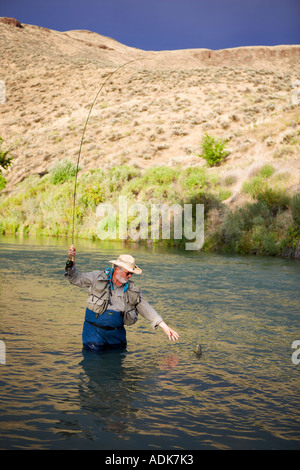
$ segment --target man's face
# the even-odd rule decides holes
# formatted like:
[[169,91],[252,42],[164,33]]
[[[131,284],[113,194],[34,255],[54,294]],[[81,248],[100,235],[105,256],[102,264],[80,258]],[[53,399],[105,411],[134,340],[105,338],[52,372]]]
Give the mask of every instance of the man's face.
[[119,282],[123,284],[127,283],[129,279],[132,274],[132,273],[122,268],[118,267],[115,270],[115,274],[116,278]]

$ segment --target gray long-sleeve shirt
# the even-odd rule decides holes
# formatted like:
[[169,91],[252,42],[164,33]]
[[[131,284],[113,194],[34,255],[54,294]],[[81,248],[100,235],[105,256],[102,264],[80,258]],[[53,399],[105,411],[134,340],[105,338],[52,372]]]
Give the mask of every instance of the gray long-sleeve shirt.
[[[103,271],[94,271],[83,273],[79,272],[74,264],[72,268],[68,269],[66,275],[70,283],[79,287],[87,287],[91,297],[93,294],[93,288],[99,278],[107,279],[105,278]],[[157,328],[159,324],[163,319],[156,311],[143,297],[140,292],[140,301],[136,307],[137,312],[149,322],[153,329]],[[117,287],[113,282],[113,288],[111,291],[111,296],[108,308],[124,312],[125,308],[124,290],[124,286]]]

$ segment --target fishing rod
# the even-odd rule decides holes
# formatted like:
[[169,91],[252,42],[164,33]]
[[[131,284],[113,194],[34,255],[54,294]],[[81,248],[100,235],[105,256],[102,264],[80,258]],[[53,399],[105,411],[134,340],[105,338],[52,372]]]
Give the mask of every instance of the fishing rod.
[[147,60],[147,58],[140,58],[136,59],[133,59],[119,66],[112,71],[103,82],[100,87],[95,96],[94,100],[93,100],[88,113],[84,126],[81,139],[80,144],[77,161],[75,177],[75,181],[73,199],[73,209],[72,232],[72,245],[74,245],[74,240],[75,218],[76,197],[77,183],[77,179],[79,167],[79,162],[80,160],[82,147],[87,126],[91,113],[96,102],[98,97],[105,85],[112,76],[118,71],[129,64],[134,62],[143,60]]
[[[145,58],[139,58],[130,60],[119,66],[114,69],[106,78],[100,86],[100,87],[96,94],[94,99],[91,104],[84,126],[81,138],[78,155],[76,167],[75,179],[73,199],[73,208],[72,229],[72,245],[74,245],[75,216],[76,200],[77,180],[80,160],[82,147],[87,126],[91,113],[96,102],[102,90],[110,78],[117,72],[121,69],[133,62],[144,60],[149,60],[151,57]],[[202,354],[202,349],[200,344],[197,344],[193,352],[200,358]],[[69,257],[67,264],[68,267],[68,263],[74,262],[74,259],[72,255],[72,262]]]

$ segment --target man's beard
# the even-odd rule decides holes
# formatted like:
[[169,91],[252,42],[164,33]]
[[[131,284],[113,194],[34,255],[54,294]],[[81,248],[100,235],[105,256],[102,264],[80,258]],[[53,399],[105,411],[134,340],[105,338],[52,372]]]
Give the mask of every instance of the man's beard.
[[117,279],[120,283],[125,284],[128,282],[128,278],[125,278],[119,274],[116,273],[115,275],[116,281]]

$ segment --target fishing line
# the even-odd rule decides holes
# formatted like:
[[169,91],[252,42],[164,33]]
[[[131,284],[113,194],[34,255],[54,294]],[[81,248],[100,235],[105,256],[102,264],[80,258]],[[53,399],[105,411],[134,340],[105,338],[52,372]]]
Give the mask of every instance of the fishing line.
[[74,193],[73,198],[73,210],[72,233],[72,243],[74,246],[74,239],[75,217],[76,198],[77,184],[77,178],[82,147],[86,129],[91,113],[99,95],[107,82],[117,71],[129,64],[134,62],[143,60],[147,60],[147,58],[140,58],[136,59],[133,59],[119,66],[111,72],[101,85],[90,107],[84,126],[79,149],[77,161],[75,177]]

